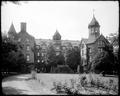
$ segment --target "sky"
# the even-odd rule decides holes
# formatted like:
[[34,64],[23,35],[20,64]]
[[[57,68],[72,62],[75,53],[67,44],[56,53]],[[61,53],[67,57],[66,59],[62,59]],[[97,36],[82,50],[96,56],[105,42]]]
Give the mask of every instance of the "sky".
[[95,17],[99,23],[100,25],[100,33],[104,35],[104,36],[108,36],[111,32],[112,33],[118,32],[119,26],[119,8],[118,1],[30,1],[26,2],[20,1],[20,5],[14,4],[10,2],[5,3],[3,2],[2,1],[1,12],[1,31],[4,32],[8,32],[9,29],[11,24],[13,23],[17,33],[20,32],[20,23],[22,22],[26,22],[27,24],[27,32],[31,35],[35,37],[37,39],[52,39],[52,37],[56,31],[57,30],[61,35],[63,40],[81,40],[81,38],[88,38],[89,33],[88,32],[88,25],[91,21],[94,13]]

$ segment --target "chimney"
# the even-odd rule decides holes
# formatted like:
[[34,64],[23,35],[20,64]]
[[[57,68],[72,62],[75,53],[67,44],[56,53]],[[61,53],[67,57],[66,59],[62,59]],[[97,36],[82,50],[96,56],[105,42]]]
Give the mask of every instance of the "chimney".
[[26,23],[25,22],[21,22],[21,32],[26,32]]

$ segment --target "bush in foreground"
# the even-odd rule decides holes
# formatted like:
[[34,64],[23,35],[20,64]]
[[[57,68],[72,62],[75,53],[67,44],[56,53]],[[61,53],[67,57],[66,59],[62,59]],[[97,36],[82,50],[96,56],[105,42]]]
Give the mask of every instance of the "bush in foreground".
[[79,78],[75,79],[70,79],[69,81],[65,82],[54,82],[54,88],[52,89],[55,89],[57,93],[62,93],[70,95],[75,95],[79,94],[77,95],[84,94],[96,94],[94,95],[99,94],[97,95],[103,94],[110,95],[110,94],[114,95],[118,94],[118,82],[114,82],[116,81],[110,78],[108,79],[109,78],[105,79],[104,77],[96,76],[93,77],[89,75],[85,75],[87,76],[80,76]]

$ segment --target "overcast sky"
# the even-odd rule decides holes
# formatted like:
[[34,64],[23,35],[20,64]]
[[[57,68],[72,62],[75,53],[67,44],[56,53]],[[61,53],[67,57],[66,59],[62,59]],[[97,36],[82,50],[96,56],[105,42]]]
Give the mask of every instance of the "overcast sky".
[[35,1],[23,2],[22,0],[21,5],[16,5],[10,2],[2,4],[1,13],[1,24],[2,32],[7,31],[8,31],[12,22],[13,22],[14,25],[17,32],[17,33],[20,32],[20,23],[22,22],[26,22],[27,24],[27,32],[32,35],[37,39],[52,39],[52,37],[56,30],[57,29],[61,35],[63,40],[81,40],[81,38],[88,38],[88,25],[92,19],[93,17],[93,9],[95,10],[94,12],[95,16],[101,27],[100,28],[100,32],[105,36],[111,33],[114,33],[118,31],[119,21],[119,9],[118,2],[116,1]]

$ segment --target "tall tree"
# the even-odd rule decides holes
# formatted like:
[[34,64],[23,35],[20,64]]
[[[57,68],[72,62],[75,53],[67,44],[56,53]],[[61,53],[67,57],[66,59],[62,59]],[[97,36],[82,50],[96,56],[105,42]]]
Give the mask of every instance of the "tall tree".
[[48,62],[46,71],[49,72],[50,72],[50,71],[52,67],[56,67],[57,66],[56,59],[56,53],[53,46],[51,45],[53,44],[51,44],[48,49],[47,52],[47,64]]
[[80,52],[78,48],[77,49],[75,48],[71,48],[73,49],[68,49],[67,52],[66,56],[67,60],[66,58],[66,64],[70,66],[69,67],[73,70],[75,71],[73,72],[77,72],[77,68],[79,64],[80,66]]
[[103,51],[104,52],[97,53],[95,57],[95,59],[94,57],[90,65],[90,71],[96,72],[99,73],[104,71],[106,73],[111,74],[113,71],[117,71],[116,68],[117,65],[118,67],[118,63],[115,62],[118,61],[116,57],[113,53],[110,47],[111,46],[106,46]]
[[2,63],[2,71],[14,71],[18,72],[22,71],[23,66],[21,65],[25,63],[24,55],[22,54],[21,50],[22,46],[18,43],[17,42],[10,39],[11,38],[3,37],[2,40],[1,48],[2,48],[1,54],[2,58],[1,57]]

